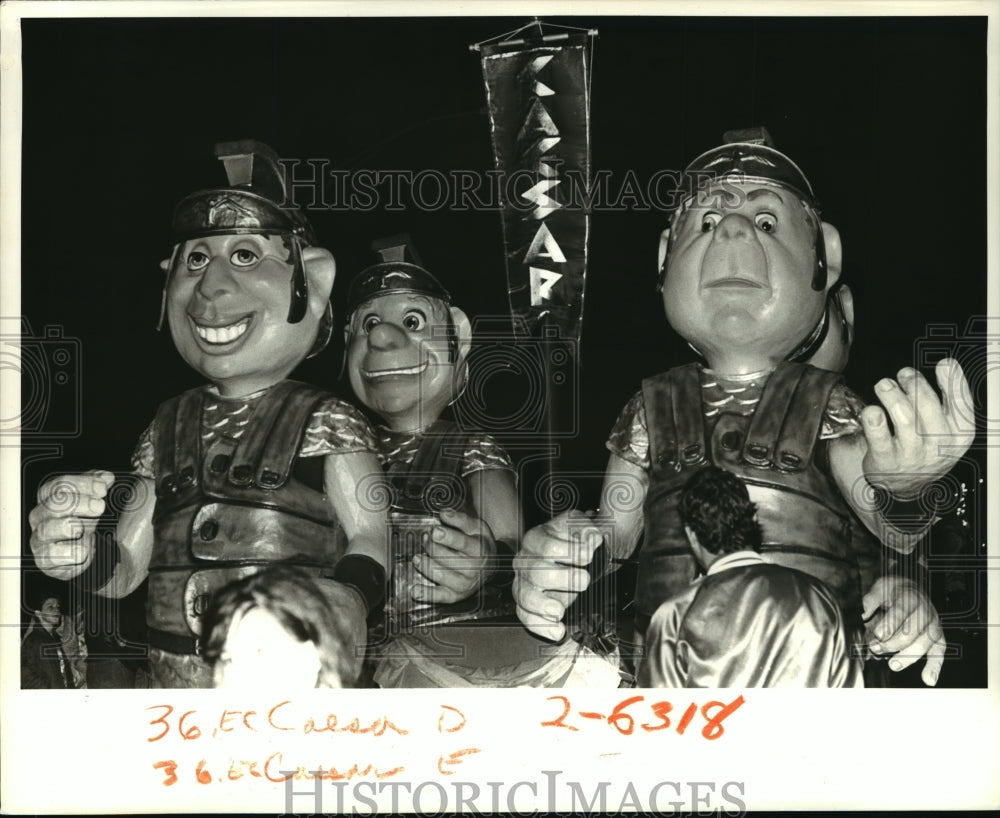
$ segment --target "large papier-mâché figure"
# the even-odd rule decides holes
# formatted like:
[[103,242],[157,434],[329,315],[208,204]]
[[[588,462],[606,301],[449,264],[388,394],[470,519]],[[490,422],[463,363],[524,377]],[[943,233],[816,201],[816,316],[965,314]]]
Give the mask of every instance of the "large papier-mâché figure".
[[[806,177],[790,159],[769,145],[765,133],[758,138],[745,133],[697,158],[686,170],[687,194],[660,239],[661,289],[668,322],[705,360],[647,379],[622,413],[607,442],[611,452],[601,509],[589,525],[580,511],[564,515],[528,533],[516,565],[515,594],[523,622],[538,633],[561,638],[564,607],[590,581],[586,569],[598,544],[606,537],[614,557],[630,557],[641,537],[636,594],[638,635],[660,603],[683,590],[696,574],[675,509],[679,489],[692,472],[712,462],[743,477],[759,510],[767,558],[813,575],[830,585],[857,640],[862,638],[862,618],[867,619],[867,644],[875,655],[895,654],[888,665],[896,671],[927,655],[922,679],[936,684],[946,648],[938,617],[924,593],[912,581],[892,574],[892,553],[911,551],[923,531],[897,529],[886,516],[886,508],[916,500],[925,486],[949,471],[970,445],[974,429],[969,388],[957,362],[945,359],[936,365],[940,399],[922,375],[909,367],[875,385],[882,406],[864,406],[834,372],[801,363],[810,360],[838,370],[844,365],[853,309],[848,292],[837,292],[842,250],[836,228],[820,220],[818,202]],[[623,483],[630,484],[638,500],[624,508],[619,500]]]
[[346,368],[355,394],[381,421],[375,431],[379,454],[392,488],[391,529],[392,580],[383,627],[373,632],[374,679],[381,687],[560,686],[597,673],[618,680],[616,667],[572,644],[557,649],[530,633],[518,622],[511,592],[511,561],[521,538],[521,520],[513,465],[507,453],[485,432],[465,428],[441,415],[460,393],[467,379],[472,330],[469,320],[437,279],[420,265],[403,236],[380,242],[382,261],[360,273],[352,283],[348,297]]
[[175,246],[167,263],[161,319],[167,321],[178,353],[210,383],[163,403],[133,455],[133,497],[119,518],[110,556],[95,546],[94,532],[115,476],[107,471],[47,480],[31,515],[33,556],[42,571],[65,580],[76,577],[94,592],[111,597],[127,596],[148,577],[147,615],[151,684],[163,687],[209,687],[213,679],[200,654],[201,619],[215,590],[275,562],[289,562],[311,573],[345,624],[343,685],[360,671],[360,647],[365,642],[366,608],[377,605],[384,594],[385,514],[357,503],[355,485],[379,471],[369,425],[353,407],[322,391],[287,379],[301,361],[324,346],[332,328],[331,291],[336,267],[330,252],[319,247],[303,213],[285,204],[285,174],[273,151],[257,142],[217,145],[229,178],[228,186],[198,191],[179,201],[172,218]]

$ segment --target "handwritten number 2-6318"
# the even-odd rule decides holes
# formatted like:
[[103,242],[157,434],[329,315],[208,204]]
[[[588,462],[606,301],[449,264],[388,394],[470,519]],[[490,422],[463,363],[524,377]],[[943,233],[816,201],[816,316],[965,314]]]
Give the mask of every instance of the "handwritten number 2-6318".
[[632,735],[637,725],[637,718],[645,719],[652,716],[651,720],[639,722],[638,726],[647,733],[672,728],[677,733],[683,735],[699,711],[705,721],[700,733],[706,740],[716,740],[724,734],[723,721],[745,702],[742,694],[729,703],[714,700],[701,705],[690,703],[676,722],[672,722],[670,715],[675,710],[672,703],[664,700],[652,702],[640,707],[645,700],[644,696],[638,695],[623,699],[607,715],[600,712],[579,710],[574,715],[570,700],[566,696],[558,695],[548,697],[548,701],[560,702],[562,706],[561,712],[553,719],[541,722],[541,726],[562,728],[577,732],[580,728],[570,719],[574,716],[585,720],[604,721],[623,735]]

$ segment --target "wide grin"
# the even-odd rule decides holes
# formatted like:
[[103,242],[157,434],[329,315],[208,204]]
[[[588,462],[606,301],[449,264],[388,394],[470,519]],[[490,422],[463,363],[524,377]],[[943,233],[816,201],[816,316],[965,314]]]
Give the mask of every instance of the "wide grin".
[[375,371],[361,370],[363,377],[369,380],[373,380],[385,377],[420,374],[427,369],[428,361],[424,361],[421,365],[409,367],[379,370]]
[[197,335],[207,343],[218,345],[230,343],[243,336],[249,327],[250,319],[246,317],[232,324],[219,327],[204,326],[196,323],[194,324]]

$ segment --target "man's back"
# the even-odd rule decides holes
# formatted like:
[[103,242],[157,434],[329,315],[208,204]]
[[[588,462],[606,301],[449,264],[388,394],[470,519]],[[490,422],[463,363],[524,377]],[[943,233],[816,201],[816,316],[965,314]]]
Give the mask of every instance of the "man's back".
[[852,657],[840,610],[826,586],[800,571],[768,563],[757,553],[745,551],[727,555],[712,565],[708,575],[679,596],[662,604],[650,622],[646,643],[647,655],[638,673],[641,687],[862,687],[860,659]]

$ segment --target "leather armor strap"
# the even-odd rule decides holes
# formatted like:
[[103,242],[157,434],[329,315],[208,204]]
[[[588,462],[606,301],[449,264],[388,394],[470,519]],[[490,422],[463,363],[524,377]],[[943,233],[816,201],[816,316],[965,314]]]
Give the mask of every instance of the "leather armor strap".
[[791,405],[774,448],[776,465],[783,470],[803,470],[811,460],[820,437],[823,419],[832,391],[842,378],[840,374],[806,365],[792,399]]
[[[308,422],[316,407],[327,394],[323,391],[305,384],[296,384],[297,388],[286,396],[279,417],[281,422],[276,421],[265,443],[256,474],[257,485],[266,488],[280,487],[286,482],[298,455]],[[238,458],[240,452],[238,446],[236,454]],[[277,482],[272,482],[276,479],[271,475],[277,475]]]
[[[279,417],[282,425],[286,422],[284,414],[286,400],[300,385],[293,381],[284,381],[274,385],[254,408],[252,416],[233,454],[227,476],[229,482],[236,486],[246,487],[256,483],[260,484],[260,470],[263,466],[263,458],[259,455],[272,434],[280,435]],[[267,477],[270,482],[262,485],[266,488],[278,488],[287,477],[291,462],[297,454],[297,447],[289,447],[285,455],[287,459],[283,472],[275,472]]]
[[[422,436],[412,460],[408,466],[400,466],[391,470],[388,476],[397,495],[394,505],[396,510],[414,514],[436,515],[442,509],[429,507],[425,495],[429,479],[452,481],[457,485],[458,501],[454,508],[460,511],[467,503],[467,493],[461,473],[463,463],[462,455],[467,447],[468,435],[459,429],[458,424],[440,418],[432,424]],[[457,452],[454,457],[444,455],[449,452]],[[449,486],[449,492],[455,487]]]
[[692,363],[643,381],[642,390],[651,465],[675,466],[679,470],[685,466],[698,464],[704,461],[706,453],[702,405],[700,367]]
[[155,438],[153,447],[154,455],[154,474],[158,479],[156,489],[158,497],[175,473],[176,452],[173,447],[162,445],[162,441],[168,437],[163,430],[175,429],[178,408],[181,396],[176,396],[160,404],[155,415],[154,426],[154,432]]
[[176,447],[175,474],[180,490],[200,483],[201,443],[201,418],[204,399],[204,389],[190,391],[181,396],[176,418],[174,439]]
[[[677,442],[672,405],[669,397],[670,389],[670,372],[645,379],[642,384],[643,409],[645,413],[648,441],[648,448],[651,466],[677,462]],[[667,393],[664,400],[663,392]]]
[[188,655],[201,655],[201,641],[198,637],[180,635],[158,629],[150,626],[147,630],[147,641],[150,646],[170,653]]
[[780,431],[785,426],[795,390],[802,375],[802,367],[781,363],[769,377],[757,406],[751,419],[742,451],[742,459],[751,465],[763,468],[776,465],[775,446]]
[[[427,429],[422,438],[408,471],[406,481],[406,497],[411,498],[419,498],[426,483],[428,473],[440,469],[439,456],[445,449],[460,446],[464,449],[466,439],[456,423],[439,418]],[[460,480],[461,454],[455,458],[445,458],[453,467],[450,472]]]
[[[200,483],[200,434],[184,434],[185,429],[199,429],[204,388],[196,388],[166,401],[159,406],[154,423],[155,439],[154,446],[154,471],[158,479],[156,490],[158,497],[166,497]],[[173,446],[164,445],[163,440],[173,440]],[[193,422],[194,426],[184,426]],[[169,434],[168,430],[173,430],[173,435]]]
[[779,365],[765,385],[761,399],[752,417],[742,454],[744,460],[754,466],[763,467],[773,466],[784,471],[802,471],[810,463],[819,440],[824,413],[833,389],[842,379],[838,373],[818,369],[808,365],[785,362]]
[[695,364],[690,364],[679,369],[673,374],[671,396],[674,424],[678,450],[678,462],[684,467],[703,463],[705,459],[705,427],[703,407],[700,368]]

